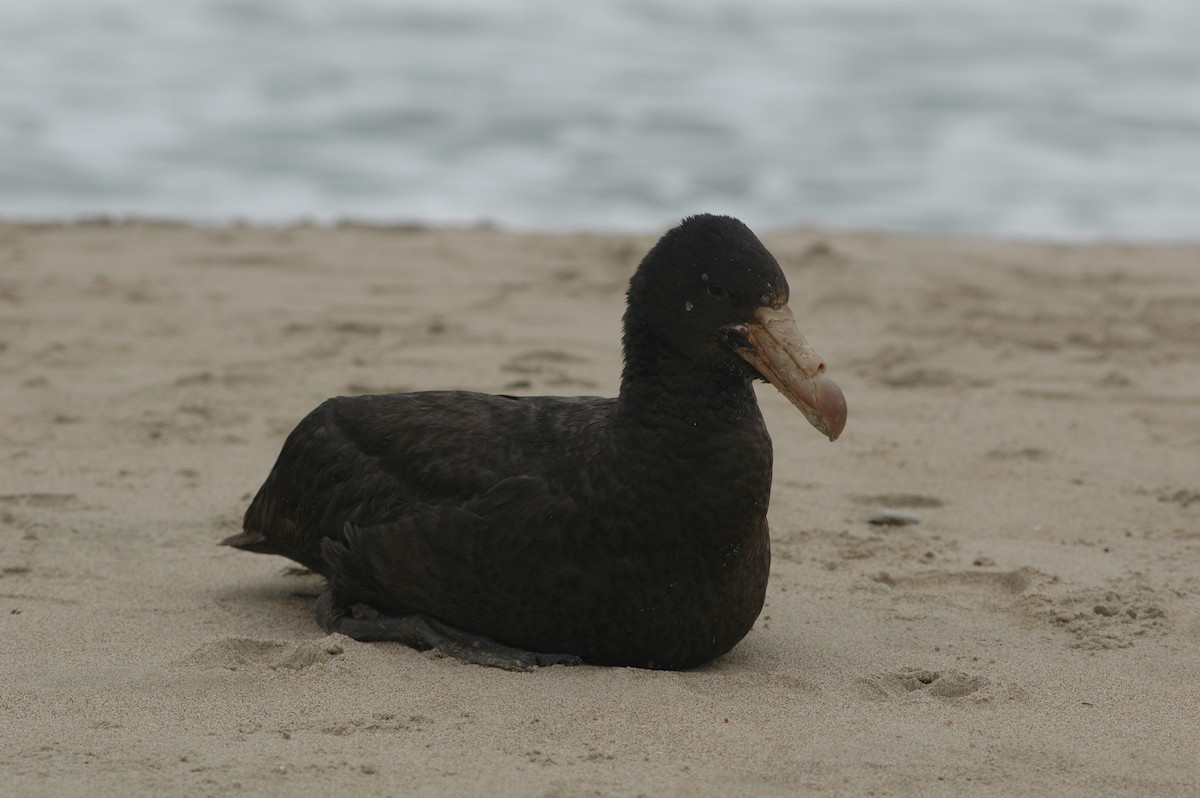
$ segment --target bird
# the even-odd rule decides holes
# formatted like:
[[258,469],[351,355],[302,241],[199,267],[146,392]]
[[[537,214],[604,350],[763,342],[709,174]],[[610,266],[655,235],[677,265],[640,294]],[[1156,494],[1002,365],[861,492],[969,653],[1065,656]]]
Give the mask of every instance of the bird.
[[270,473],[244,514],[243,531],[221,542],[241,550],[285,556],[326,578],[314,612],[322,629],[363,641],[393,641],[474,663],[513,670],[580,663],[682,671],[728,653],[750,630],[764,605],[771,557],[767,515],[771,492],[773,450],[752,383],[769,380],[831,441],[838,439],[848,418],[845,397],[800,332],[788,303],[791,289],[775,257],[743,222],[729,216],[697,213],[667,231],[647,253],[630,278],[623,321],[623,363],[617,397],[510,396],[453,390],[336,397],[321,403],[290,432]]

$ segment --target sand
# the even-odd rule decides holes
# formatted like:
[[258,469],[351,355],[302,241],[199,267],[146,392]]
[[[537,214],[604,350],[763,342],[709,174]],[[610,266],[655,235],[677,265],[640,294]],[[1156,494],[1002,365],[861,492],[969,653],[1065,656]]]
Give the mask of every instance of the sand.
[[[723,659],[686,673],[581,666],[511,674],[408,649],[324,635],[311,617],[320,579],[290,570],[288,561],[221,548],[294,423],[328,395],[449,387],[523,393],[615,393],[624,285],[653,236],[517,235],[492,230],[199,228],[158,223],[0,226],[0,694],[3,702],[2,795],[540,795],[1196,795],[1200,789],[1200,246],[1059,245],[796,231],[763,236],[788,272],[797,319],[847,395],[851,414],[843,439],[830,445],[769,385],[758,391],[777,449],[771,520],[774,555],[767,606],[752,633]],[[885,508],[918,517],[907,527],[868,523]]]

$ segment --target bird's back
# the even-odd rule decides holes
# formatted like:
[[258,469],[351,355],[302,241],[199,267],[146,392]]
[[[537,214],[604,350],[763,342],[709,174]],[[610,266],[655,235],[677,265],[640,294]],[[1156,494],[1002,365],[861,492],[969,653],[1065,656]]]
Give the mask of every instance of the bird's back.
[[535,477],[564,499],[588,490],[589,478],[578,466],[593,459],[614,400],[594,397],[516,397],[452,391],[330,398],[305,417],[287,438],[273,468],[244,515],[243,532],[223,541],[240,549],[286,556],[322,574],[329,571],[320,547],[324,537],[341,541],[343,525],[370,526],[395,523],[410,514],[432,508],[457,508],[478,499],[502,481],[516,477]]

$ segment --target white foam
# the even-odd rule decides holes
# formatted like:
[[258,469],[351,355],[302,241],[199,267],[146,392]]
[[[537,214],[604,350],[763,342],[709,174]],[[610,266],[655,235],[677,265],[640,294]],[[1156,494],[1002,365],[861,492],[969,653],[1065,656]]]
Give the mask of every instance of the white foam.
[[607,0],[575,5],[539,0],[417,0],[400,4],[377,0],[263,0],[252,5],[188,0],[158,5],[129,0],[7,0],[0,22],[0,215],[19,218],[119,214],[264,220],[359,218],[459,223],[488,219],[515,228],[657,229],[682,215],[707,210],[737,213],[757,228],[805,224],[1065,238],[1194,238],[1200,211],[1200,47],[1200,5],[1189,0],[935,1],[848,0],[812,2],[705,0]]

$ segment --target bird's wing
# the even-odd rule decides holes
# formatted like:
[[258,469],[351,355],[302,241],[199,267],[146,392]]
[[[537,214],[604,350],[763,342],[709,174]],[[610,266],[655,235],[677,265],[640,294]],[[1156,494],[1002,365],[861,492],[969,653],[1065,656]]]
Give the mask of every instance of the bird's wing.
[[464,629],[504,630],[508,618],[521,617],[523,626],[536,631],[539,601],[549,605],[573,576],[546,563],[566,563],[570,558],[560,557],[562,546],[580,545],[564,527],[571,528],[577,509],[571,500],[551,491],[543,479],[520,476],[504,479],[480,496],[458,505],[413,505],[405,516],[388,523],[362,527],[347,524],[341,540],[325,539],[322,548],[336,602],[345,605],[361,602],[394,614],[425,612]]
[[572,416],[588,411],[583,403],[508,398],[461,392],[433,392],[330,399],[308,415],[288,436],[273,470],[246,512],[243,533],[226,542],[244,547],[286,555],[322,572],[321,539],[341,539],[343,524],[371,527],[406,521],[425,512],[473,512],[508,495],[520,482],[506,482],[515,478],[543,479],[555,470],[553,463],[571,446],[562,442],[571,436]]

